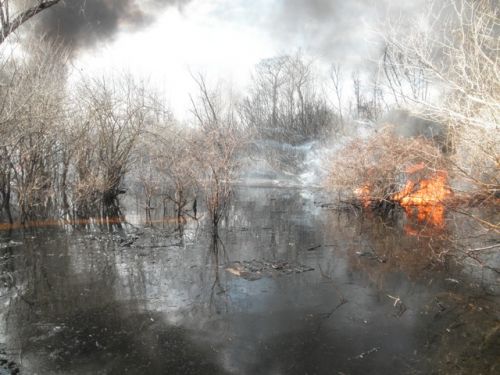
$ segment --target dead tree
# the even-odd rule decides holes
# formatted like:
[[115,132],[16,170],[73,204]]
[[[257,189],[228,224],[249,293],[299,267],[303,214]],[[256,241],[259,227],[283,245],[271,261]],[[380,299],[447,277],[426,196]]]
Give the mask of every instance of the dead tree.
[[314,139],[319,138],[332,129],[335,117],[325,100],[319,94],[315,83],[316,70],[312,60],[307,59],[302,53],[298,52],[290,56],[281,56],[264,60],[256,66],[253,80],[254,84],[248,96],[241,105],[241,114],[245,125],[255,133],[259,139],[298,144]]
[[79,194],[83,198],[80,203],[90,204],[90,206],[99,206],[103,216],[112,217],[120,214],[120,210],[118,196],[124,192],[122,185],[123,179],[130,166],[130,159],[133,150],[146,124],[154,119],[154,113],[155,105],[151,103],[151,96],[142,83],[138,83],[128,76],[115,79],[95,79],[82,82],[78,93],[84,120],[87,130],[86,135],[82,139],[82,148],[87,151],[81,152],[77,161]]
[[0,86],[1,103],[0,108],[0,135],[2,142],[0,149],[0,158],[2,162],[0,169],[0,186],[3,210],[10,216],[10,207],[13,199],[18,206],[22,221],[42,216],[46,216],[58,206],[57,185],[60,153],[63,149],[58,141],[66,129],[62,125],[65,112],[64,83],[66,76],[65,61],[67,57],[65,50],[56,43],[47,43],[42,39],[30,40],[28,45],[22,46],[31,52],[21,59],[10,56],[2,68],[2,75],[5,83]]
[[500,14],[496,2],[487,0],[448,0],[433,2],[421,16],[398,21],[398,25],[390,24],[385,28],[386,48],[382,63],[385,71],[388,90],[399,104],[423,116],[446,126],[454,154],[450,157],[455,172],[469,188],[493,202],[497,199],[500,189],[500,138],[498,130],[500,115],[500,63],[498,30],[500,26]]
[[8,36],[17,30],[20,26],[39,13],[59,3],[62,0],[37,0],[36,4],[29,7],[23,10],[11,17],[11,9],[9,5],[9,0],[0,1],[0,21],[1,25],[0,40],[0,45],[4,42]]
[[232,194],[232,184],[240,165],[239,158],[239,153],[242,149],[243,143],[243,138],[239,133],[239,124],[231,97],[226,99],[220,89],[216,90],[209,89],[203,75],[192,76],[198,86],[198,100],[192,99],[192,111],[198,126],[199,131],[194,134],[191,143],[191,153],[196,161],[199,169],[200,179],[205,198],[205,204],[208,210],[213,227],[217,228],[229,204]]

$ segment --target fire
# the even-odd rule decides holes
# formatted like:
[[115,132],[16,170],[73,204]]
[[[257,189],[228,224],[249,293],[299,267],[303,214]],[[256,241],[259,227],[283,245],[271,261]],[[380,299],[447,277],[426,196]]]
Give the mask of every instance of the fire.
[[451,191],[447,186],[447,173],[443,171],[436,172],[427,179],[423,179],[416,182],[411,179],[409,179],[402,191],[394,195],[393,199],[399,202],[403,207],[412,206],[424,206],[442,204],[447,197],[451,195]]
[[444,202],[447,198],[451,196],[452,192],[447,185],[448,176],[446,171],[441,171],[433,172],[428,178],[424,178],[419,180],[415,178],[416,173],[424,170],[426,164],[420,163],[410,167],[406,171],[410,176],[404,188],[393,196],[393,200],[398,202],[405,210],[409,217],[415,217],[420,224],[424,222],[438,228],[444,228],[444,215],[445,211]]
[[[427,165],[423,162],[409,166],[405,170],[408,180],[402,190],[392,195],[391,200],[400,204],[404,209],[409,218],[415,218],[418,223],[423,223],[427,224],[426,232],[444,228],[445,222],[445,202],[453,194],[451,190],[448,186],[448,174],[445,170],[430,171]],[[369,208],[372,202],[377,200],[373,197],[372,184],[366,183],[354,190],[354,193],[365,208]],[[421,235],[423,231],[408,225],[405,228],[406,233],[410,235]]]

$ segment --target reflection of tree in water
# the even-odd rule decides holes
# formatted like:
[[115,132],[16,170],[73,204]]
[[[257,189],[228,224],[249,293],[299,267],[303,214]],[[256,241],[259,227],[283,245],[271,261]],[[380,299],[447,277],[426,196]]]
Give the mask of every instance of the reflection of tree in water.
[[65,233],[45,231],[43,238],[38,234],[31,238],[30,233],[25,233],[23,251],[17,265],[17,275],[20,297],[12,300],[9,307],[9,318],[7,322],[8,329],[24,354],[29,357],[30,349],[34,342],[54,333],[53,328],[68,324],[67,317],[88,311],[102,304],[113,302],[113,290],[112,286],[116,275],[113,265],[108,257],[108,245],[83,236],[77,245],[86,250],[84,253],[73,253],[72,245]]
[[439,237],[417,237],[404,235],[401,230],[399,216],[388,219],[376,217],[362,217],[358,219],[352,219],[352,224],[356,229],[358,236],[354,238],[347,251],[350,266],[355,270],[360,270],[383,290],[385,278],[394,273],[401,272],[411,279],[422,279],[426,271],[444,269],[445,265],[440,255],[444,253],[447,244],[445,236]]
[[39,357],[48,358],[44,364],[37,364],[38,371],[44,368],[66,372],[74,371],[85,373],[92,371],[96,373],[117,374],[130,373],[137,374],[148,373],[152,374],[171,373],[195,374],[224,373],[215,363],[216,358],[213,352],[201,347],[191,339],[189,330],[163,323],[161,314],[141,312],[138,307],[130,304],[123,305],[113,301],[107,305],[63,317],[58,321],[59,325],[53,328],[49,334],[43,331],[33,336],[36,340],[25,345],[24,350],[34,353]]
[[[463,266],[448,256],[455,243],[450,240],[455,234],[443,230],[439,236],[412,236],[404,235],[399,221],[389,221],[375,217],[353,222],[360,236],[348,249],[347,254],[350,268],[362,272],[377,288],[383,298],[387,297],[388,303],[393,303],[395,316],[404,319],[404,314],[407,308],[416,318],[416,329],[420,350],[428,360],[427,367],[435,369],[437,374],[497,373],[500,368],[498,353],[500,346],[500,326],[498,322],[498,295],[485,296],[485,292],[480,280],[475,280],[473,274],[468,274]],[[406,281],[411,280],[412,289],[406,291],[399,288]]]
[[26,236],[23,254],[19,259],[17,276],[24,298],[15,298],[11,301],[7,323],[10,347],[19,349],[20,363],[28,371],[60,371],[64,373],[107,373],[111,374],[134,373],[153,373],[176,372],[197,374],[224,373],[214,364],[216,358],[211,351],[202,348],[190,338],[190,331],[168,325],[161,314],[147,311],[142,304],[146,295],[147,269],[139,268],[130,276],[129,285],[134,287],[129,298],[124,301],[116,294],[120,279],[115,244],[108,237],[83,233],[76,242],[71,242],[68,236],[55,234],[45,236],[43,241]]
[[228,287],[224,285],[224,272],[221,276],[221,268],[228,263],[228,256],[225,245],[216,229],[211,235],[210,245],[205,259],[206,263],[207,274],[203,276],[207,278],[205,288],[210,287],[210,293],[202,292],[202,295],[209,296],[208,305],[209,311],[219,314],[222,312],[227,312],[229,303],[227,291]]
[[257,340],[258,349],[254,355],[259,360],[248,364],[245,373],[254,374],[275,373],[292,375],[297,374],[386,374],[394,373],[403,374],[411,374],[407,361],[394,358],[390,360],[376,352],[361,360],[355,357],[368,349],[365,348],[376,348],[380,343],[379,337],[372,335],[367,335],[363,328],[334,331],[330,329],[315,329],[322,323],[323,317],[306,314],[309,318],[289,321],[289,329],[282,333],[271,337],[265,340]]
[[[62,373],[134,373],[224,373],[216,364],[222,359],[238,373],[266,373],[274,370],[289,374],[310,372],[327,373],[333,368],[345,373],[378,371],[394,364],[387,356],[445,358],[448,348],[446,330],[450,328],[457,346],[462,329],[451,325],[456,321],[442,311],[434,297],[445,289],[438,279],[443,274],[431,263],[433,282],[429,282],[419,246],[436,249],[436,239],[399,238],[397,221],[383,222],[322,210],[318,216],[313,215],[296,192],[277,193],[264,190],[231,210],[225,227],[219,228],[221,238],[201,230],[196,241],[191,238],[195,223],[186,223],[183,243],[155,228],[141,228],[142,235],[134,242],[120,241],[119,232],[100,234],[85,232],[70,235],[45,232],[35,240],[27,237],[10,268],[24,297],[35,304],[13,298],[8,319],[9,346],[22,349],[22,363],[27,370],[38,368],[42,371],[58,369]],[[316,269],[301,276],[280,276],[250,282],[226,272],[224,266],[230,261],[253,259],[281,259],[284,255],[290,263],[308,264]],[[474,344],[495,348],[495,333],[482,340],[491,329],[477,319],[484,317],[487,304],[466,298],[455,311],[467,311],[460,317],[480,334]],[[408,311],[398,317],[388,294],[408,305]],[[446,312],[455,310],[447,295],[438,297]],[[448,282],[459,297],[467,294],[454,283]],[[166,321],[174,321],[186,328],[173,327]],[[442,333],[427,345],[435,331]],[[358,360],[356,356],[368,352],[366,359]],[[449,340],[449,349],[459,353]],[[405,368],[407,361],[392,371]]]
[[497,374],[500,370],[500,326],[498,314],[498,297],[489,297],[465,287],[455,291],[450,288],[436,295],[421,307],[422,312],[418,324],[419,338],[423,353],[429,364],[436,374],[455,374],[459,375],[476,374]]
[[2,289],[1,296],[8,295],[11,290],[16,288],[15,279],[14,277],[16,268],[14,260],[14,250],[12,245],[16,243],[11,243],[12,239],[12,228],[8,232],[3,234],[1,238],[3,243],[0,249],[0,286]]

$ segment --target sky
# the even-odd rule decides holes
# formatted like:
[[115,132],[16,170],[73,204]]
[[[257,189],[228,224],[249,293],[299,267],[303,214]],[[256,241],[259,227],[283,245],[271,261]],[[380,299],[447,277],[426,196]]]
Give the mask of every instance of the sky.
[[410,13],[424,0],[405,1],[389,0],[67,0],[41,13],[35,31],[60,40],[74,50],[75,77],[81,74],[105,75],[117,72],[129,72],[149,80],[153,87],[164,93],[174,114],[182,118],[190,106],[189,93],[194,94],[195,85],[190,73],[204,73],[210,83],[223,82],[237,91],[242,91],[251,81],[251,69],[262,59],[301,51],[315,60],[318,65],[327,66],[333,62],[352,67],[363,65],[367,61],[376,59],[381,47],[375,30],[387,14]]
[[154,87],[164,92],[176,116],[182,116],[190,106],[189,95],[196,90],[191,74],[203,73],[213,85],[220,80],[236,89],[243,88],[248,82],[252,67],[262,59],[276,54],[280,50],[266,33],[235,17],[240,17],[239,8],[233,4],[229,7],[225,7],[222,1],[193,1],[184,8],[172,7],[166,8],[153,24],[141,30],[129,32],[125,31],[119,33],[113,41],[107,41],[95,47],[81,52],[75,62],[79,70],[91,74],[114,71],[127,71],[149,80]]

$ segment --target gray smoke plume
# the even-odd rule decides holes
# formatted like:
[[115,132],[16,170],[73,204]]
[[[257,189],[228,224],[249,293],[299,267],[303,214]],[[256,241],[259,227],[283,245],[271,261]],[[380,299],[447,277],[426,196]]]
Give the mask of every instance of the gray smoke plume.
[[[366,58],[374,46],[369,44],[368,26],[374,26],[390,12],[410,13],[422,4],[424,0],[404,1],[394,0],[233,0],[220,2],[219,6],[226,19],[239,14],[232,13],[230,9],[245,9],[242,22],[252,22],[253,26],[260,25],[271,32],[274,38],[281,40],[284,46],[299,46],[322,57],[332,60],[342,60],[345,56],[350,61],[350,56]],[[36,32],[59,40],[75,49],[92,47],[97,41],[112,39],[119,30],[126,29],[130,31],[136,30],[151,24],[159,13],[168,6],[176,6],[181,7],[192,0],[62,0],[59,4],[38,15]],[[35,2],[39,0],[17,0],[21,2]]]
[[325,58],[338,61],[346,60],[351,63],[356,63],[356,60],[364,60],[380,47],[377,43],[377,39],[372,32],[390,15],[401,15],[410,14],[422,6],[423,0],[406,1],[396,0],[281,0],[278,7],[269,14],[268,23],[274,34],[283,39],[285,43],[299,45],[305,49]]
[[[379,25],[389,14],[411,14],[423,5],[424,0],[253,0],[221,0],[213,2],[221,19],[244,23],[268,31],[274,40],[287,54],[290,50],[300,48],[328,61],[344,62],[354,65],[369,58],[380,49],[379,41],[370,34],[370,29]],[[202,4],[205,0],[61,0],[61,2],[37,16],[36,32],[61,41],[75,50],[93,47],[96,42],[110,40],[121,30],[134,31],[153,23],[160,12],[168,6],[176,6],[181,7],[191,1]],[[20,2],[35,2],[40,0],[16,0]]]
[[37,20],[36,32],[47,37],[57,39],[76,50],[91,47],[98,41],[109,40],[113,38],[120,29],[125,28],[133,30],[142,28],[153,22],[159,12],[168,6],[182,6],[190,0],[65,0],[40,14]]

